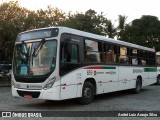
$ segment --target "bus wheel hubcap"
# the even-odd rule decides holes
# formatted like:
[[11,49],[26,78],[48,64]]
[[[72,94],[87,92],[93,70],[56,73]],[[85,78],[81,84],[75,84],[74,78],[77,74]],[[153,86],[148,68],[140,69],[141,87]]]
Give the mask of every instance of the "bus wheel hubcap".
[[91,97],[92,93],[92,92],[90,88],[85,88],[84,93],[84,97],[89,98]]

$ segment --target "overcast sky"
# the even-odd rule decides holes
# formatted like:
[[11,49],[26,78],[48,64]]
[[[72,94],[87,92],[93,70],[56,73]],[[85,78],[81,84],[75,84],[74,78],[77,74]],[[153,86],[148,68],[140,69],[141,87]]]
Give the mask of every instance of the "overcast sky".
[[[156,17],[160,18],[160,0],[18,0],[21,6],[25,7],[32,10],[42,9],[46,9],[48,5],[51,5],[52,7],[56,7],[67,13],[67,12],[71,11],[74,12],[78,11],[79,12],[84,12],[88,10],[88,9],[92,9],[99,13],[102,12],[106,15],[107,18],[112,20],[113,21],[117,19],[118,17],[118,15],[124,15],[128,16],[127,21],[127,22],[131,22],[134,19],[139,18],[143,15],[149,15],[158,16]],[[11,1],[9,0],[0,0],[0,2]]]

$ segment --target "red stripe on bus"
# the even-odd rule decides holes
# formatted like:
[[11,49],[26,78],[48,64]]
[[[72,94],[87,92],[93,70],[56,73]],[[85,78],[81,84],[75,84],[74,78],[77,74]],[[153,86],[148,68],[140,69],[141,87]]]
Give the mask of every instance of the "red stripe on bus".
[[86,69],[104,69],[104,67],[102,66],[93,66],[89,67],[84,68]]

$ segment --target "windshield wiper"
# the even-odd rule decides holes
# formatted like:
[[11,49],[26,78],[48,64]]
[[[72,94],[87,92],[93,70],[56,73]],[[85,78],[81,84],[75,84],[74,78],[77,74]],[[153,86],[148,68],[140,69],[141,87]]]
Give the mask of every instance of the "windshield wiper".
[[22,48],[20,49],[22,49],[21,53],[23,54],[27,54],[28,53],[27,48],[27,46],[25,42],[23,40],[22,42]]
[[40,42],[36,48],[35,47],[32,55],[32,56],[36,57],[41,49],[42,49],[43,44],[44,46],[45,41],[44,37]]
[[28,49],[26,43],[25,44],[23,40],[21,50],[21,54],[20,55],[24,62],[27,63],[28,57]]

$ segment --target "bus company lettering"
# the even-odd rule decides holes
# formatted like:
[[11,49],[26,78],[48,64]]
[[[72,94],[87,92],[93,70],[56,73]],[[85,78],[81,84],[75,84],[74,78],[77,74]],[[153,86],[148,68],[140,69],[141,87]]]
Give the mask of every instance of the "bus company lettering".
[[78,42],[80,42],[80,40],[75,39],[71,39],[71,41]]
[[26,85],[27,88],[31,88],[34,89],[32,88],[38,89],[42,89],[42,86],[36,85]]
[[30,68],[30,72],[37,72],[46,71],[50,72],[50,67],[48,66],[39,66],[41,67]]
[[104,72],[96,72],[96,74],[104,74]]
[[144,71],[141,69],[133,69],[133,73],[142,73]]
[[157,72],[160,72],[160,69],[157,69]]
[[108,71],[110,72],[106,72],[106,74],[109,74],[112,75],[117,73],[114,71]]

